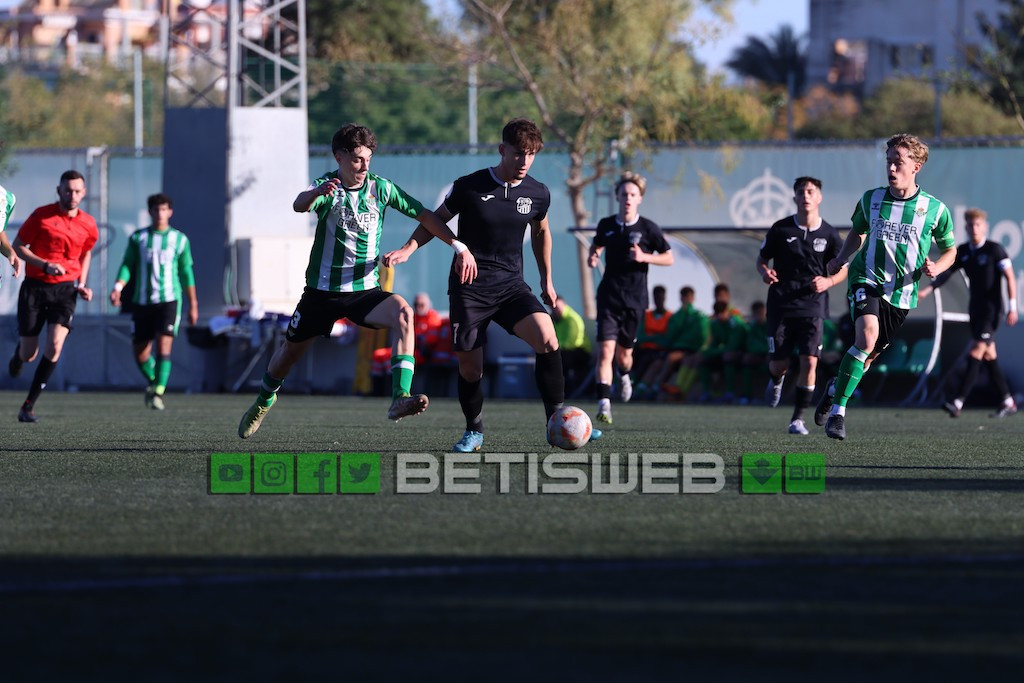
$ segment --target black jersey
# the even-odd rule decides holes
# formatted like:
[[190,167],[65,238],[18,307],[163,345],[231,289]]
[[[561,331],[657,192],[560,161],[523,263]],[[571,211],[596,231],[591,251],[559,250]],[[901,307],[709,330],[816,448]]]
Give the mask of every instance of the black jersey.
[[817,229],[809,230],[798,225],[795,214],[778,221],[771,226],[761,246],[760,255],[763,260],[771,261],[780,281],[772,284],[767,297],[767,310],[770,317],[828,317],[828,297],[826,292],[814,293],[811,282],[817,276],[827,277],[826,263],[839,254],[842,247],[842,241],[837,230],[823,219]]
[[449,280],[449,291],[466,287],[476,290],[491,289],[504,289],[510,281],[523,280],[523,249],[525,233],[531,221],[545,219],[550,205],[550,192],[546,186],[528,175],[515,186],[499,180],[489,167],[456,180],[443,203],[450,213],[459,216],[458,239],[467,246],[475,258],[478,268],[478,278],[470,285],[461,285],[453,263]]
[[1009,257],[1003,246],[998,243],[986,240],[982,245],[974,248],[970,242],[958,246],[956,261],[948,268],[946,279],[958,269],[963,269],[970,282],[969,306],[972,311],[990,307],[998,311],[1002,311],[1002,293],[1001,284],[1003,268],[1010,265]]
[[631,225],[623,225],[616,216],[608,216],[598,223],[593,245],[605,248],[605,270],[597,292],[597,301],[606,306],[647,310],[648,306],[647,272],[649,264],[632,261],[628,257],[632,244],[638,244],[645,253],[666,253],[671,248],[658,226],[652,221],[641,216]]

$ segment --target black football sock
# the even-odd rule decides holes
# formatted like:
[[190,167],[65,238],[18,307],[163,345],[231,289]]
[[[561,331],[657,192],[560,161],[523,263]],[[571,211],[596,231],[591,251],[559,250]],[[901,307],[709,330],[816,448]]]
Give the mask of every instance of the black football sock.
[[597,385],[598,399],[610,399],[611,393],[611,384],[606,384],[601,383]]
[[557,410],[562,407],[565,399],[564,379],[560,352],[558,350],[545,353],[537,353],[536,358],[535,374],[537,385],[545,407],[546,420]]
[[[980,368],[981,360],[972,356],[968,356],[966,362],[966,369],[957,397],[966,402],[966,400],[976,382]],[[989,370],[991,374],[991,366]]]
[[796,394],[794,411],[791,420],[795,420],[802,419],[803,412],[810,404],[812,400],[814,391],[814,386],[798,386],[796,388]]
[[458,378],[458,393],[459,401],[466,419],[466,431],[483,432],[482,410],[484,401],[484,395],[482,389],[482,380],[471,382],[467,380],[460,374]]
[[999,364],[997,359],[993,359],[985,361],[989,372],[990,378],[1004,403],[1011,395],[1005,376]]
[[57,363],[43,356],[35,372],[28,396],[26,402],[29,406],[33,406],[50,378]]

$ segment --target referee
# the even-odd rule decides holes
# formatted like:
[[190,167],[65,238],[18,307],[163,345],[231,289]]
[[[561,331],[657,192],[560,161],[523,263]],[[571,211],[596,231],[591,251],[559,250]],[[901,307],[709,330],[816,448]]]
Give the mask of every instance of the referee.
[[78,296],[89,302],[92,298],[92,290],[86,286],[91,260],[91,250],[99,237],[95,219],[78,207],[86,194],[85,178],[78,171],[70,170],[62,174],[57,188],[58,202],[37,208],[25,221],[13,243],[13,247],[26,264],[26,277],[20,289],[18,304],[19,343],[9,363],[9,372],[12,377],[19,377],[24,363],[33,361],[39,353],[39,337],[43,327],[47,326],[45,345],[27,397],[19,412],[18,421],[33,423],[40,419],[34,415],[34,405],[53,372],[72,324]]

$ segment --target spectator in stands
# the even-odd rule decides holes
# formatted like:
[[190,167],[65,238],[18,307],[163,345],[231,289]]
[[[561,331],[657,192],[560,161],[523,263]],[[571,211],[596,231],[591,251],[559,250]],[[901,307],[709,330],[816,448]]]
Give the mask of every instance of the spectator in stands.
[[702,392],[700,399],[702,403],[710,402],[712,397],[712,373],[721,372],[723,376],[724,392],[722,396],[722,403],[731,403],[735,400],[736,378],[736,371],[742,359],[748,328],[746,321],[740,316],[733,314],[728,302],[721,300],[714,302],[712,317],[709,322],[710,334],[708,345],[701,354],[700,373]]
[[[644,319],[639,331],[634,358],[634,374],[640,379],[636,389],[636,399],[654,398],[651,394],[652,390],[643,380],[649,367],[656,362],[662,362],[667,351],[668,343],[667,329],[672,313],[666,309],[666,290],[664,286],[658,285],[652,289],[653,307],[645,312]],[[658,386],[654,385],[654,394]]]
[[563,296],[557,296],[552,311],[552,318],[561,353],[566,396],[570,397],[580,388],[589,371],[592,347],[590,338],[586,333],[583,318],[567,304]]
[[[696,378],[700,351],[704,348],[709,332],[707,317],[694,306],[695,292],[691,286],[684,286],[680,292],[682,307],[670,317],[667,329],[667,342],[668,352],[662,362],[653,364],[648,370],[645,383],[650,387],[659,387],[669,395],[685,395]],[[675,382],[665,382],[668,378],[672,377],[678,373]]]
[[433,353],[439,337],[439,331],[442,325],[442,319],[439,313],[432,308],[432,303],[428,293],[420,292],[415,296],[414,303],[415,363],[432,362]]
[[751,316],[748,322],[748,330],[742,363],[741,378],[742,386],[740,403],[745,405],[749,402],[753,394],[753,374],[767,375],[769,359],[769,345],[770,329],[767,319],[766,306],[763,301],[755,301],[751,307]]
[[727,284],[723,283],[719,283],[713,288],[714,302],[723,301],[729,309],[731,315],[737,317],[742,318],[743,316],[742,312],[738,309],[732,306],[731,301],[731,293]]

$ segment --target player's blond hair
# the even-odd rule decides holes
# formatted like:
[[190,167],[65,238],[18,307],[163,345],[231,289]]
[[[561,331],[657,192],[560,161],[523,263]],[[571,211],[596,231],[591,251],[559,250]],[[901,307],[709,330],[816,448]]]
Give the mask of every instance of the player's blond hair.
[[965,222],[971,222],[975,220],[980,220],[984,221],[987,220],[987,212],[979,208],[972,207],[965,210],[964,215]]
[[928,159],[929,153],[929,149],[927,145],[917,137],[908,133],[898,133],[887,140],[887,150],[896,147],[901,147],[908,150],[910,158],[914,161],[924,165]]
[[615,194],[618,195],[620,188],[626,183],[632,183],[637,186],[642,197],[645,193],[646,187],[646,179],[642,176],[636,173],[629,171],[625,171],[619,178],[614,187]]

